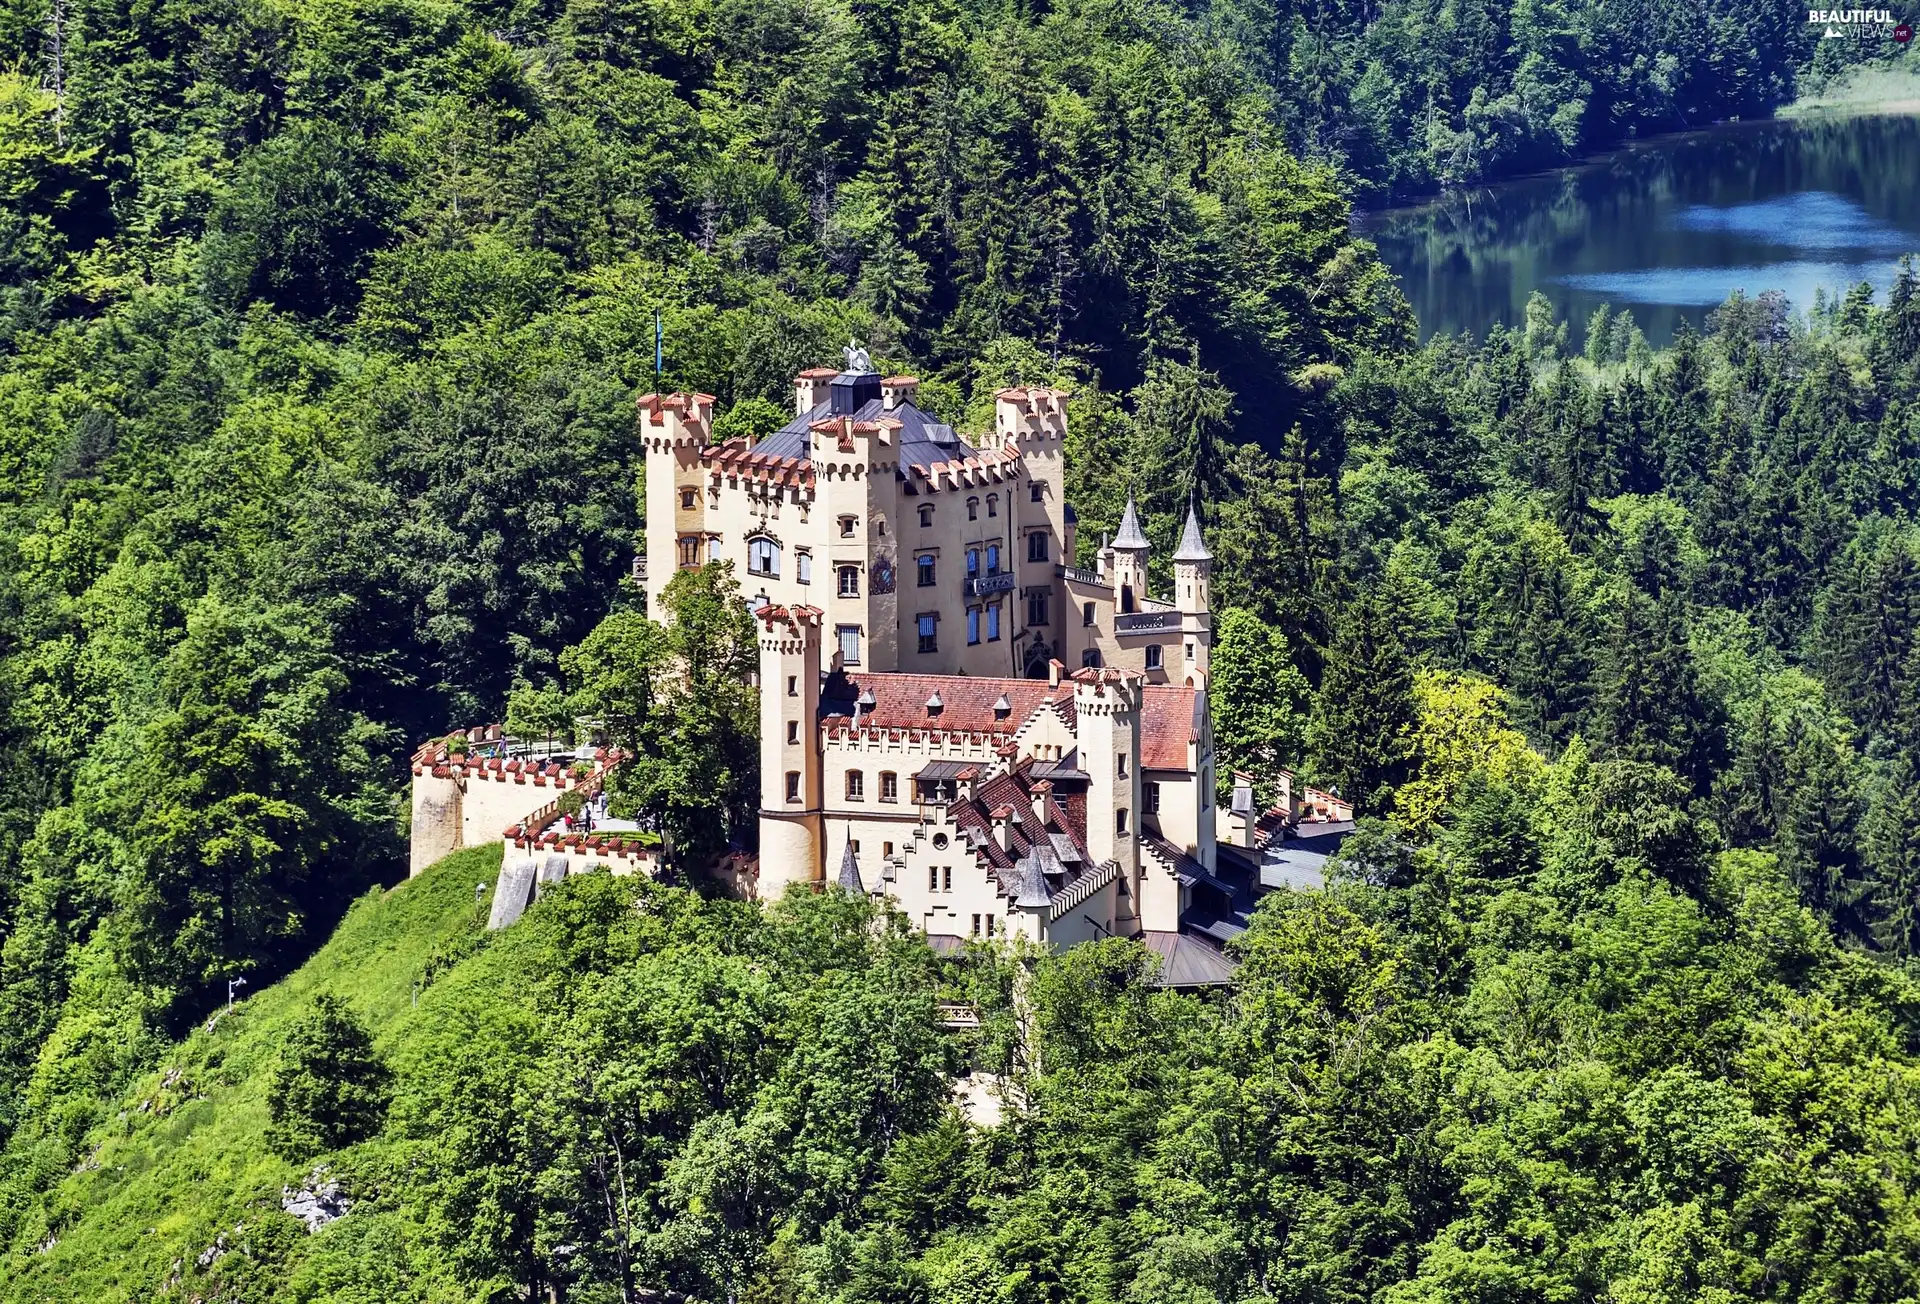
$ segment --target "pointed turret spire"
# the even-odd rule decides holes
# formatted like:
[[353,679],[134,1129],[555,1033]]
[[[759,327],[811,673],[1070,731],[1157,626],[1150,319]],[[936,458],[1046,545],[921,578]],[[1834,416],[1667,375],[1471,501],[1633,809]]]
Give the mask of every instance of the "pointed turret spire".
[[854,895],[864,895],[864,888],[854,849],[850,841],[845,848],[839,871],[837,883],[840,889]]
[[1014,906],[1022,908],[1042,908],[1050,903],[1052,895],[1039,857],[1031,853],[1015,865],[1017,890]]
[[1125,510],[1118,534],[1113,540],[1111,546],[1117,549],[1148,549],[1150,544],[1140,525],[1132,492],[1130,491]]
[[1209,561],[1213,559],[1203,540],[1195,502],[1190,495],[1189,509],[1179,547],[1173,556],[1173,561]]

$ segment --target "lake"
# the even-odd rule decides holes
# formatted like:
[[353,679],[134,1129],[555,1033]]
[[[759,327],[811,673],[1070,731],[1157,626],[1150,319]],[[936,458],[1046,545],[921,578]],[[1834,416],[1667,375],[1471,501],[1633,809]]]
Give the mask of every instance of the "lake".
[[1418,314],[1422,337],[1465,330],[1481,338],[1494,323],[1519,324],[1529,295],[1542,290],[1572,325],[1573,345],[1579,347],[1586,317],[1602,303],[1628,307],[1655,347],[1668,342],[1682,318],[1699,325],[1733,291],[1783,290],[1797,311],[1809,307],[1816,288],[1842,289],[1866,279],[1884,294],[1902,252],[1920,252],[1920,116],[1863,115],[1736,124],[1639,143],[1578,167],[1457,193],[1422,206],[1359,214],[1355,225],[1378,245]]

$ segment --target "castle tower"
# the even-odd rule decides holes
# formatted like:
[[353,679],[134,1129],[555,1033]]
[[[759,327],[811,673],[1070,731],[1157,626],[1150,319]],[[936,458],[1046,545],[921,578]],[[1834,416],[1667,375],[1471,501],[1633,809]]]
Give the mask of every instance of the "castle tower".
[[1125,936],[1143,927],[1170,929],[1177,926],[1178,903],[1175,899],[1171,912],[1152,912],[1153,920],[1163,913],[1174,922],[1151,922],[1142,899],[1139,844],[1142,681],[1138,675],[1112,668],[1088,668],[1075,673],[1074,697],[1079,763],[1089,777],[1086,800],[1086,846],[1095,864],[1117,861],[1135,918],[1116,920],[1116,929]]
[[1210,573],[1212,558],[1204,543],[1195,505],[1191,501],[1179,547],[1173,556],[1176,606],[1181,615],[1183,668],[1186,686],[1205,690],[1210,664],[1211,626],[1210,597]]
[[995,431],[1002,452],[1017,458],[1021,474],[1009,486],[1009,562],[1017,587],[1009,596],[1007,618],[1015,633],[1013,673],[1033,673],[1062,651],[1061,637],[1066,627],[1066,594],[1054,568],[1075,563],[1075,537],[1065,497],[1064,470],[1068,391],[1036,386],[1019,386],[995,392]]
[[757,613],[762,623],[759,658],[762,792],[761,796],[759,896],[768,900],[782,895],[790,883],[819,881],[822,877],[822,763],[818,716],[821,675],[821,611],[817,608],[766,606]]
[[661,592],[680,568],[705,563],[709,528],[706,518],[706,496],[699,455],[710,435],[714,398],[708,394],[646,394],[637,401],[640,434],[646,457],[646,540],[648,613],[657,620],[666,617],[659,600]]
[[1133,496],[1130,492],[1119,531],[1109,546],[1113,556],[1111,580],[1115,590],[1117,613],[1123,615],[1138,612],[1149,595],[1147,569],[1150,544],[1140,525]]

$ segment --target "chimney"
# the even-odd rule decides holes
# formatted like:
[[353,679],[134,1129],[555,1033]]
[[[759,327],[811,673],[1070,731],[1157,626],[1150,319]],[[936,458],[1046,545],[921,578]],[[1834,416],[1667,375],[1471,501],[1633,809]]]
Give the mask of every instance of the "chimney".
[[1057,659],[1050,659],[1048,667],[1048,680],[1050,688],[1059,688],[1065,668],[1063,663]]
[[961,771],[955,776],[956,794],[956,801],[962,803],[970,803],[974,797],[975,781],[978,776],[978,771],[971,767]]
[[827,386],[837,373],[833,368],[814,368],[799,373],[795,379],[795,402],[797,415],[807,415],[827,399]]
[[993,821],[993,837],[1002,851],[1010,851],[1010,832],[1012,820],[1015,812],[1011,805],[1001,805],[990,814]]
[[1052,790],[1052,783],[1047,780],[1041,780],[1031,785],[1030,792],[1034,817],[1041,827],[1043,834],[1046,828],[1047,821],[1046,804]]
[[911,402],[915,399],[919,382],[916,377],[906,376],[890,376],[880,381],[882,402],[884,409],[891,411],[899,407],[902,403]]
[[1255,806],[1251,775],[1236,771],[1233,775],[1233,784],[1230,809],[1233,819],[1233,829],[1235,845],[1248,849],[1253,847],[1258,817]]

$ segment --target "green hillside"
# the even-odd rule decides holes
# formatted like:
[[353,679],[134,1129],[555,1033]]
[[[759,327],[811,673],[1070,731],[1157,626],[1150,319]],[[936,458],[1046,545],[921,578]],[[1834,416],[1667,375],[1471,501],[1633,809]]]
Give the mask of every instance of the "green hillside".
[[[244,1000],[173,1048],[113,1108],[112,1117],[88,1132],[84,1160],[54,1186],[25,1222],[5,1263],[4,1300],[143,1300],[225,1235],[235,1254],[265,1264],[290,1264],[303,1258],[304,1227],[279,1209],[282,1185],[300,1183],[305,1167],[277,1158],[266,1147],[267,1103],[278,1047],[317,991],[331,991],[345,998],[370,1026],[383,1049],[402,1045],[419,1021],[433,1019],[444,989],[473,979],[456,958],[479,950],[488,902],[475,903],[475,882],[493,883],[499,866],[499,848],[477,848],[457,854],[391,891],[371,891],[354,905],[334,936],[295,973]],[[413,1007],[413,989],[445,962],[428,989],[420,1010]]]

